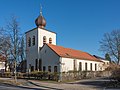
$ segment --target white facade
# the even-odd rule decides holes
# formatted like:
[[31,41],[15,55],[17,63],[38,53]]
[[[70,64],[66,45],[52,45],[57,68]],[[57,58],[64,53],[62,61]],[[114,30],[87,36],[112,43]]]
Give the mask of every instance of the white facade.
[[[102,62],[93,61],[87,60],[83,60],[71,58],[60,57],[57,53],[53,52],[55,51],[53,50],[47,45],[45,45],[41,50],[42,65],[42,69],[45,65],[46,70],[45,68],[45,71],[49,71],[48,68],[49,65],[51,68],[51,72],[54,72],[54,67],[57,66],[57,71],[60,72],[58,71],[63,72],[73,71],[75,67],[77,71],[87,71],[85,70],[90,71],[100,71],[102,70],[101,67]],[[80,66],[79,64],[81,61],[81,70],[79,70]],[[87,69],[85,69],[85,63],[87,63]],[[92,63],[92,68],[91,66]],[[96,68],[95,66],[96,63]]]
[[[44,29],[38,28],[36,28],[27,32],[26,33],[26,49],[27,63],[27,71],[31,71],[30,67],[31,68],[32,66],[32,70],[35,70],[36,65],[39,65],[36,67],[40,67],[38,66],[40,65],[36,64],[36,59],[38,64],[39,63],[40,57],[40,50],[43,45],[43,38],[45,35],[46,39],[46,43],[50,43],[49,42],[50,37],[52,40],[52,44],[56,45],[56,34],[53,32],[48,31]],[[35,44],[33,45],[34,40],[32,39],[35,38]]]
[[59,73],[60,69],[60,63],[59,65],[60,61],[60,57],[52,50],[46,45],[41,49],[41,53],[42,65],[42,71],[44,71],[43,69],[44,65],[46,69],[45,71],[50,71],[48,70],[48,66],[51,66],[51,72],[54,72],[54,67],[57,66],[57,70]]
[[[87,60],[83,60],[70,58],[66,58],[62,57],[62,65],[61,63],[62,67],[62,72],[64,72],[73,71],[75,67],[77,71],[97,71],[101,71],[102,70],[100,66],[102,63],[100,62]],[[85,67],[85,63],[87,63],[87,70]],[[96,70],[95,69],[95,63],[96,65]],[[81,69],[81,70],[78,69],[82,68]],[[80,64],[81,61],[81,66]],[[91,65],[92,63],[92,67]]]
[[101,58],[102,63],[103,61],[102,66],[102,71],[106,69],[108,66],[109,68],[110,62],[107,60],[102,60]]
[[3,70],[5,70],[5,62],[1,62],[0,60],[0,72]]

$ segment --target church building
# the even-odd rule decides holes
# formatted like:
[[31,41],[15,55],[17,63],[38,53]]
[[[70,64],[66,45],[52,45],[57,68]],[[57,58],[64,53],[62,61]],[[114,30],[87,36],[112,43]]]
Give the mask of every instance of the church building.
[[71,48],[67,48],[60,46],[56,45],[56,33],[52,31],[45,29],[46,23],[46,21],[42,14],[42,10],[40,13],[40,14],[35,21],[35,23],[37,27],[31,30],[26,32],[26,47],[27,67],[27,72],[37,71],[41,71],[58,72],[66,72],[75,70],[80,71],[101,71],[102,69],[102,61],[86,52],[81,51],[72,49]]

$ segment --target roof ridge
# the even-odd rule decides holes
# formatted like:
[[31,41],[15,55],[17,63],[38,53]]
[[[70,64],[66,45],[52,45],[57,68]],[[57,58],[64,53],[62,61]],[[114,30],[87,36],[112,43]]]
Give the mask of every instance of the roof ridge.
[[60,56],[62,57],[71,58],[81,59],[86,60],[95,61],[93,60],[101,62],[100,60],[96,58],[92,55],[87,52],[84,52],[82,51],[69,48],[65,48],[65,47],[51,44],[47,44],[52,50]]
[[76,51],[87,53],[88,52],[86,52],[79,50],[71,48],[67,48],[63,46],[55,45],[47,43],[49,45],[51,45],[64,48],[66,49],[70,49]]

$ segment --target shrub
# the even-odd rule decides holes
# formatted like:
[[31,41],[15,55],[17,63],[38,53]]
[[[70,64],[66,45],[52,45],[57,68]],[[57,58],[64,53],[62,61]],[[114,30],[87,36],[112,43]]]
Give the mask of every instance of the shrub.
[[2,77],[7,77],[7,78],[11,77],[11,72],[4,72],[4,74],[2,74]]
[[119,83],[120,81],[120,65],[119,67],[112,71],[112,76],[111,74],[112,79],[117,80]]

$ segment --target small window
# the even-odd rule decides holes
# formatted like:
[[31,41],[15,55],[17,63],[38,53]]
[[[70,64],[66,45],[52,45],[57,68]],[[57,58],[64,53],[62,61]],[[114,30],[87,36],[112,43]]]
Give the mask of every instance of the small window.
[[95,64],[95,72],[97,69],[97,64]]
[[44,36],[43,39],[43,46],[45,44],[47,40],[46,36]]
[[57,72],[57,66],[54,66],[54,72]]
[[35,63],[35,70],[39,69],[38,68],[38,60],[36,58]]
[[31,72],[34,71],[34,66],[31,66]]
[[45,54],[47,51],[48,50],[45,50]]
[[28,43],[29,48],[31,45],[31,38],[29,36]]
[[48,66],[48,71],[51,72],[51,66]]
[[43,67],[43,71],[45,72],[46,71],[46,67],[44,65]]
[[92,63],[90,63],[90,69],[92,72]]
[[87,71],[87,63],[85,63],[85,71]]
[[49,43],[52,44],[52,38],[49,38]]
[[33,47],[35,44],[35,36],[33,36],[32,43]]

